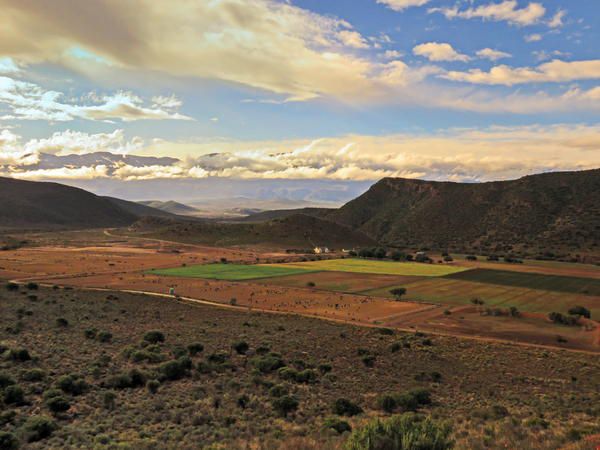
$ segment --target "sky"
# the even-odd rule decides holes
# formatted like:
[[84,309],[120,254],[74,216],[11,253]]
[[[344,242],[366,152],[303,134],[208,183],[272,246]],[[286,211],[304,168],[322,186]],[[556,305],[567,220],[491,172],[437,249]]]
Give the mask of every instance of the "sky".
[[[119,182],[229,179],[238,180],[331,180],[346,183],[373,181],[388,176],[469,182],[508,179],[539,172],[596,168],[600,165],[600,3],[588,0],[184,0],[166,2],[151,0],[0,0],[0,175],[32,180]],[[82,158],[108,151],[122,158]]]

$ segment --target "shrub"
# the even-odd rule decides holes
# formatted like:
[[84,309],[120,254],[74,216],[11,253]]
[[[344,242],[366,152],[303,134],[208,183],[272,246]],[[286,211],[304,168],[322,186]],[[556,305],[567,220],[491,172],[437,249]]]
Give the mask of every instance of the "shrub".
[[103,404],[104,408],[111,410],[115,409],[116,403],[116,394],[113,392],[108,391],[103,394]]
[[37,290],[39,287],[38,283],[32,282],[28,282],[26,286],[28,290]]
[[200,343],[193,343],[189,345],[188,345],[187,349],[190,356],[195,356],[200,353],[204,351],[204,345]]
[[56,319],[56,326],[59,327],[68,327],[69,323],[67,319],[61,317]]
[[7,432],[0,432],[0,450],[17,450],[19,447],[19,441],[13,433]]
[[399,288],[395,288],[390,290],[389,293],[394,296],[396,300],[400,300],[402,296],[404,296],[405,295],[407,291],[406,288],[401,288],[403,287]]
[[466,260],[472,261],[476,261],[477,260],[477,256],[473,255],[467,255],[466,258]]
[[131,356],[132,361],[139,363],[140,362],[146,361],[149,363],[156,363],[164,361],[167,358],[164,354],[146,350],[137,350],[132,353]]
[[376,356],[372,355],[367,355],[362,357],[362,361],[365,366],[370,368],[374,367],[376,359]]
[[44,379],[46,374],[43,370],[38,368],[34,368],[26,371],[22,373],[22,376],[23,380],[31,382],[35,382],[40,381]]
[[450,438],[451,428],[445,424],[441,424],[430,419],[408,413],[381,420],[377,419],[373,420],[363,427],[352,432],[344,447],[347,450],[444,450],[452,448],[453,444]]
[[330,429],[335,431],[339,434],[343,434],[345,432],[350,432],[352,429],[351,425],[347,422],[336,417],[329,417],[331,418],[326,418],[323,424],[323,429]]
[[394,335],[394,330],[389,328],[377,328],[377,332],[380,334],[385,335]]
[[112,338],[113,337],[111,333],[107,331],[102,331],[97,334],[97,340],[100,342],[104,343],[109,342]]
[[31,360],[31,357],[27,349],[14,349],[9,351],[9,356],[13,361],[22,362],[23,362]]
[[158,380],[152,379],[154,380],[149,380],[146,385],[147,388],[150,393],[155,394],[158,390],[160,386],[160,382]]
[[297,372],[294,379],[297,383],[303,383],[310,384],[316,382],[317,378],[318,378],[317,373],[315,370],[311,369],[305,369],[305,370]]
[[272,402],[273,407],[281,416],[286,417],[290,413],[297,410],[299,403],[297,399],[293,396],[289,395],[285,395],[279,398],[275,398]]
[[53,414],[64,412],[70,409],[71,406],[68,400],[61,396],[52,397],[48,398],[45,402],[46,405]]
[[591,318],[591,314],[590,310],[582,306],[574,306],[567,311],[571,315],[577,315],[582,316],[589,319]]
[[270,388],[269,393],[270,397],[278,398],[288,394],[288,390],[286,386],[280,384],[274,386]]
[[8,291],[16,291],[19,289],[19,285],[15,283],[9,282],[5,285],[5,286]]
[[57,386],[64,392],[75,396],[80,395],[86,392],[89,388],[87,382],[78,375],[71,374],[62,376],[57,380]]
[[306,283],[307,287],[314,287],[316,286],[315,282],[310,281]]
[[362,413],[363,411],[361,407],[349,400],[345,398],[340,398],[335,401],[333,408],[333,412],[338,415],[351,417]]
[[192,361],[187,357],[183,357],[176,360],[167,362],[163,364],[159,367],[159,371],[166,380],[177,380],[189,375],[189,372],[192,367]]
[[50,437],[57,428],[57,424],[49,418],[44,416],[30,416],[22,427],[28,442],[35,442]]
[[245,341],[241,341],[233,344],[232,347],[237,353],[243,355],[248,351],[249,347],[249,346]]
[[210,354],[207,358],[208,362],[215,364],[224,364],[229,358],[228,354],[227,354],[223,352],[217,352]]
[[332,371],[332,367],[330,364],[326,363],[323,363],[318,366],[318,369],[321,374],[325,374],[330,372]]
[[548,316],[551,321],[557,324],[560,324],[570,326],[574,326],[578,324],[578,317],[576,316],[569,316],[556,312],[551,312]]
[[275,353],[270,353],[267,355],[257,357],[252,360],[254,367],[263,373],[269,373],[284,367],[285,363],[279,355]]
[[165,337],[163,333],[159,331],[153,330],[155,331],[150,331],[145,334],[143,338],[145,341],[154,344],[165,341]]
[[90,329],[86,329],[84,332],[84,336],[88,339],[95,339],[97,335],[98,331],[94,328]]
[[15,384],[15,380],[7,374],[3,372],[0,372],[0,389],[6,388],[8,386],[13,385]]
[[3,392],[3,399],[4,403],[8,405],[8,404],[21,405],[25,403],[24,391],[19,385],[13,384],[15,385],[10,385],[5,388]]

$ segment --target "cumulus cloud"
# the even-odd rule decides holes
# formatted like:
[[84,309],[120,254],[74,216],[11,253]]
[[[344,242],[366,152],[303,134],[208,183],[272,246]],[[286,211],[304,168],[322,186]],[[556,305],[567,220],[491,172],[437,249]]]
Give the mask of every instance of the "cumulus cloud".
[[548,23],[548,26],[552,28],[559,28],[563,26],[564,25],[563,20],[566,15],[566,11],[564,10],[558,10],[557,12]]
[[[109,120],[118,119],[126,122],[146,119],[159,120],[167,119],[178,120],[191,120],[190,118],[174,111],[174,106],[155,104],[149,107],[145,106],[141,98],[129,92],[121,92],[96,98],[94,104],[79,104],[67,101],[63,93],[56,91],[48,91],[36,84],[0,75],[0,103],[6,104],[10,109],[12,113],[3,115],[0,119],[25,120],[69,121],[77,119],[98,120]],[[172,105],[175,98],[171,98]]]
[[19,73],[21,70],[12,58],[8,58],[6,57],[4,58],[0,58],[0,74],[8,75],[13,74]]
[[137,136],[128,141],[125,137],[123,129],[117,129],[110,133],[102,133],[92,134],[76,131],[67,130],[63,132],[55,132],[49,138],[41,139],[33,139],[24,144],[24,148],[27,153],[45,153],[59,155],[79,154],[79,155],[97,152],[110,152],[116,154],[126,154],[141,149],[143,145],[143,140]]
[[377,0],[377,3],[386,5],[391,9],[395,11],[402,11],[407,8],[412,7],[422,6],[430,2],[432,0]]
[[461,61],[465,62],[471,59],[466,55],[458,53],[450,44],[446,43],[429,42],[417,45],[413,49],[413,54],[425,57],[431,61]]
[[480,58],[484,59],[488,59],[494,61],[501,59],[508,58],[512,57],[512,55],[508,53],[496,50],[489,48],[485,48],[476,52],[476,55]]
[[535,33],[534,34],[530,34],[525,36],[524,38],[525,42],[531,43],[534,42],[538,42],[542,40],[543,38],[541,34]]
[[505,65],[495,66],[486,72],[479,69],[472,69],[466,72],[452,71],[442,75],[446,79],[477,84],[498,85],[512,86],[516,84],[548,82],[566,82],[578,80],[600,79],[600,60],[574,61],[568,62],[557,59],[534,68],[528,67],[515,68]]
[[534,25],[539,22],[546,12],[545,8],[541,3],[533,2],[529,3],[526,7],[519,8],[517,0],[505,0],[500,3],[491,3],[475,7],[471,7],[461,10],[458,6],[434,8],[429,9],[429,13],[442,13],[446,18],[451,19],[459,18],[466,19],[473,19],[477,18],[485,20],[496,21],[505,21],[511,24],[522,26]]
[[361,49],[369,48],[369,45],[366,39],[359,33],[355,31],[351,30],[343,30],[338,33],[338,37],[345,46],[354,48]]
[[[583,169],[597,167],[597,155],[600,150],[600,125],[565,125],[537,126],[480,128],[442,130],[430,135],[407,134],[380,136],[350,135],[342,137],[307,140],[262,141],[258,142],[224,141],[187,144],[196,155],[167,165],[134,166],[121,161],[110,167],[103,163],[94,166],[74,167],[40,170],[29,170],[25,167],[12,167],[4,172],[11,176],[33,179],[100,178],[111,177],[128,181],[140,180],[224,177],[240,179],[306,179],[373,180],[386,176],[464,181],[482,181],[517,177],[529,173],[552,170]],[[181,144],[161,142],[144,150],[152,153]]]

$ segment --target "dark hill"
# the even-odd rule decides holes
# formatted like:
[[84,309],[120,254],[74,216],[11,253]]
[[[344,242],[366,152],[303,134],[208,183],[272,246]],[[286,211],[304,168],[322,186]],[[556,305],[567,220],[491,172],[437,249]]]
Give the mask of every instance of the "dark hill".
[[105,196],[104,198],[115,204],[122,209],[138,217],[148,216],[153,217],[166,217],[175,218],[176,215],[160,209],[136,202],[130,201],[125,200],[113,197],[109,197]]
[[483,250],[494,251],[520,250],[532,254],[547,252],[580,250],[597,252],[600,242],[600,169],[577,172],[550,173],[528,176],[515,180],[473,184],[386,178],[373,185],[366,193],[330,214],[327,218],[364,233],[383,244],[411,248],[427,247],[432,248],[471,251]]
[[155,238],[191,243],[225,246],[230,245],[277,245],[289,248],[307,249],[316,246],[325,246],[336,248],[375,245],[374,241],[361,232],[352,230],[345,226],[325,220],[301,214],[296,214],[291,216],[266,222],[254,223],[223,223],[204,221],[189,221],[147,217],[140,220],[133,225],[130,230]]
[[95,195],[84,190],[55,183],[25,181],[7,178],[0,178],[0,228],[28,228],[32,229],[51,228],[86,228],[129,225],[136,220],[137,216],[126,211],[107,199]]

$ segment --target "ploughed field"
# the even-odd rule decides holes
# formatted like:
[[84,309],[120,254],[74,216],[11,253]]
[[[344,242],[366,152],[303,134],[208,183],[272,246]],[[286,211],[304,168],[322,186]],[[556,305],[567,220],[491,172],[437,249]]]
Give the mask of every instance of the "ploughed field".
[[[176,295],[256,311],[285,312],[371,326],[392,326],[399,329],[421,329],[437,333],[600,352],[600,329],[596,321],[600,315],[600,297],[598,293],[600,270],[597,266],[533,261],[516,264],[482,261],[468,261],[457,256],[453,262],[432,264],[329,257],[318,259],[314,256],[257,248],[219,248],[99,232],[65,233],[27,236],[31,243],[21,248],[0,252],[0,278],[40,282],[51,285],[139,291],[166,295],[174,288]],[[549,321],[548,314],[554,312],[565,314],[576,305],[591,310],[592,320],[584,320],[576,326],[559,325]],[[398,299],[391,291],[403,287],[407,292]],[[516,308],[518,315],[507,317],[510,307]]]

